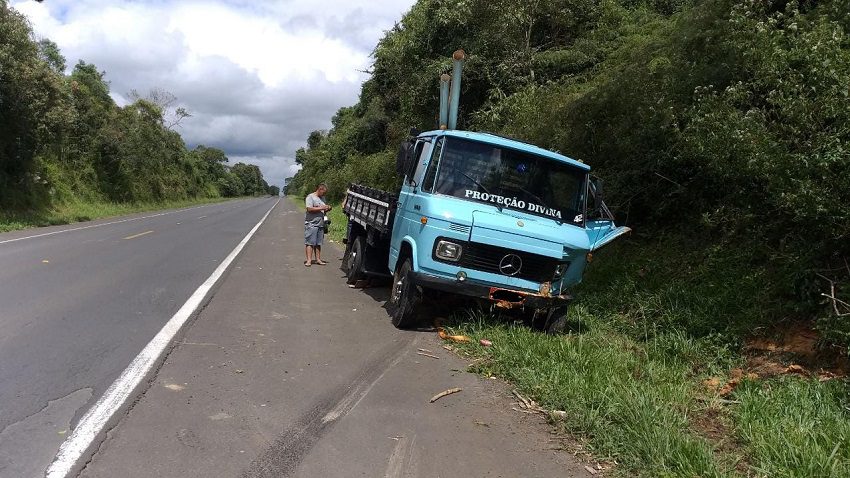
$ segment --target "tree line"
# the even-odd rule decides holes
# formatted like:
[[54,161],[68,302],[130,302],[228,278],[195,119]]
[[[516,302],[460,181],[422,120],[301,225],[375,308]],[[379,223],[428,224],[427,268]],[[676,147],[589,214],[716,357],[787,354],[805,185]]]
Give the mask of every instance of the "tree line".
[[337,111],[330,130],[313,132],[295,158],[302,168],[289,187],[304,194],[319,181],[329,182],[331,194],[340,194],[351,181],[389,189],[400,184],[393,167],[394,152],[410,128],[435,129],[438,106],[438,75],[450,69],[450,54],[459,47],[467,51],[458,127],[512,136],[587,162],[606,182],[607,200],[621,219],[636,229],[635,241],[666,237],[686,238],[701,247],[740,257],[742,274],[766,274],[765,294],[784,305],[783,314],[816,317],[829,339],[850,344],[850,326],[828,295],[850,303],[850,98],[850,0],[547,0],[421,0],[375,45],[373,65],[356,104]]
[[132,103],[121,107],[112,99],[105,73],[92,64],[80,60],[66,76],[66,61],[56,44],[48,39],[36,39],[25,17],[0,0],[0,209],[9,212],[45,210],[65,201],[155,202],[179,199],[226,196],[260,195],[273,192],[257,166],[240,163],[228,166],[228,158],[222,150],[200,145],[190,151],[175,128],[181,120],[191,115],[183,108],[171,108],[176,98],[157,88],[144,96],[132,91]]

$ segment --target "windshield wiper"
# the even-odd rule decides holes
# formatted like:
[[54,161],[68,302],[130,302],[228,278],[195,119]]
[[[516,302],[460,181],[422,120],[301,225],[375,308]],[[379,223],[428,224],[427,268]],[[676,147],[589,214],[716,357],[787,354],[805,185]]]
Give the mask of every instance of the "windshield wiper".
[[[477,186],[482,189],[485,193],[490,194],[492,194],[486,187],[477,180],[464,172],[459,173],[471,181]],[[502,207],[502,205],[497,203],[496,206],[501,213]]]
[[477,186],[486,192],[484,193],[491,194],[487,188],[477,180],[464,172],[461,172],[460,174],[471,181]]
[[[556,209],[551,207],[544,201],[540,197],[529,191],[520,187],[519,190],[524,193],[528,195],[537,201],[540,205],[549,209]],[[559,220],[556,218],[550,216],[546,216],[552,218],[558,225],[562,225],[563,221]]]

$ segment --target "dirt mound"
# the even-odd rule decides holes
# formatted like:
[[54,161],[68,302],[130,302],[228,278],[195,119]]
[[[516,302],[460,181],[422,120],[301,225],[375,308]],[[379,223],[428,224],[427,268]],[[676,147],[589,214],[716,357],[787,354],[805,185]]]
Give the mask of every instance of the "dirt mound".
[[745,367],[731,370],[728,380],[724,382],[713,376],[702,383],[707,389],[718,392],[722,396],[728,396],[743,379],[753,380],[781,375],[797,375],[807,377],[816,377],[822,381],[847,377],[850,373],[850,361],[845,350],[819,347],[820,335],[807,323],[798,322],[786,327],[769,337],[756,337],[747,341],[744,348]]
[[820,335],[809,323],[797,322],[780,330],[772,337],[759,337],[749,340],[744,347],[744,352],[747,359],[747,370],[762,376],[771,376],[785,374],[796,374],[814,376],[823,379],[846,377],[850,371],[850,361],[845,350],[834,347],[827,348],[819,346],[821,341]]

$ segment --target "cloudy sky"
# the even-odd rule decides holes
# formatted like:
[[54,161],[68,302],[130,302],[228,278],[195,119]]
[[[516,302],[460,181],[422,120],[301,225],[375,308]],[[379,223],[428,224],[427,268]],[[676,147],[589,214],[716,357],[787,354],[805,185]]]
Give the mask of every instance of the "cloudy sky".
[[293,159],[295,150],[304,145],[310,131],[330,128],[330,119],[339,107],[354,104],[371,62],[370,54],[379,38],[408,10],[415,0],[330,0],[321,2],[308,0],[46,0],[42,3],[12,0],[11,5],[29,18],[37,36],[49,38],[59,45],[70,69],[79,59],[93,64],[106,73],[114,99],[123,106],[130,91],[136,89],[142,96],[155,87],[171,92],[192,115],[178,127],[190,148],[198,144],[222,148],[234,162],[242,161],[259,165],[269,183],[278,184],[296,171]]

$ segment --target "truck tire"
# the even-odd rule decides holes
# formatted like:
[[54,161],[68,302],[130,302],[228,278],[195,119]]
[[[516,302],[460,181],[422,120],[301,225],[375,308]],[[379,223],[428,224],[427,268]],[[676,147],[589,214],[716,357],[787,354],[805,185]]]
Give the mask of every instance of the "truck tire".
[[397,267],[393,277],[393,284],[388,302],[388,309],[390,313],[393,325],[400,329],[408,328],[416,324],[419,318],[419,309],[422,304],[422,292],[419,287],[409,282],[408,277],[408,272],[412,271],[412,262],[409,257],[401,263]]
[[347,276],[347,283],[353,284],[360,280],[365,278],[365,249],[366,251],[365,237],[359,234],[351,245],[344,264]]
[[563,334],[566,328],[568,319],[568,306],[552,307],[548,312],[544,329],[547,334],[556,335]]

